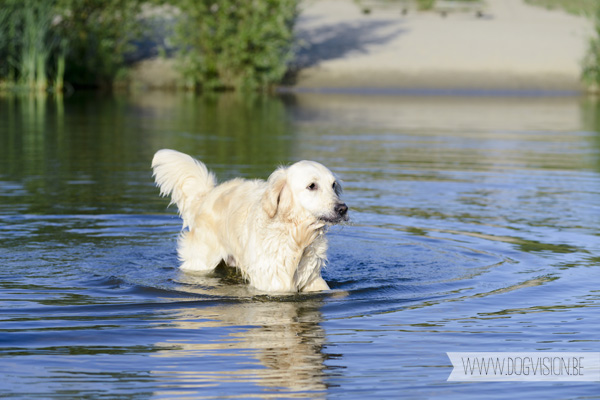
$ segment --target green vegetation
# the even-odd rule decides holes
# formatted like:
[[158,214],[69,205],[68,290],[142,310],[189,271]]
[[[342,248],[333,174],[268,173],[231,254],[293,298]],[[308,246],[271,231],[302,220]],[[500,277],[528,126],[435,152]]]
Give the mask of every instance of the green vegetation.
[[299,0],[91,0],[0,0],[0,87],[43,91],[50,87],[60,92],[66,83],[79,87],[111,87],[117,79],[123,78],[127,73],[125,58],[134,48],[131,43],[142,35],[143,15],[153,7],[168,6],[175,10],[176,17],[174,35],[170,38],[183,79],[182,86],[191,89],[217,90],[222,89],[266,89],[281,80],[287,69],[287,61],[291,58],[293,37],[292,29],[297,13]]
[[60,62],[64,65],[64,79],[70,83],[77,86],[110,87],[114,80],[123,73],[125,63],[124,56],[133,49],[132,41],[141,35],[141,26],[139,18],[144,0],[57,0],[56,9],[58,22],[55,27],[55,33],[58,38],[57,43],[62,45],[57,47],[57,70],[60,70]]
[[45,90],[48,84],[47,68],[53,45],[53,40],[51,32],[53,0],[5,0],[0,3],[0,78],[6,77],[8,84],[21,86],[32,89]]
[[543,7],[549,9],[561,9],[573,14],[578,15],[591,16],[595,15],[596,10],[598,6],[598,0],[525,0],[526,3],[537,6]]
[[414,8],[419,11],[439,11],[444,17],[448,12],[461,11],[468,11],[477,10],[477,7],[481,7],[485,5],[483,0],[447,0],[443,1],[433,0],[353,0],[364,14],[369,14],[376,9],[391,8],[395,6],[401,10],[402,15],[406,15],[410,9]]
[[595,28],[595,36],[590,39],[588,49],[583,64],[582,78],[590,86],[592,90],[597,91],[600,87],[600,6],[596,9]]
[[73,85],[84,86],[110,86],[124,64],[123,57],[130,48],[130,42],[139,32],[137,18],[141,9],[142,0],[0,0],[0,81],[3,87],[44,91],[51,85],[55,91],[62,91],[65,80]]
[[292,30],[297,13],[298,0],[264,0],[258,1],[236,0],[222,0],[218,2],[211,0],[178,0],[177,4],[183,15],[176,27],[175,41],[179,48],[178,61],[187,88],[220,89],[240,88],[245,89],[265,89],[281,80],[287,69],[287,61],[291,58]]
[[434,8],[436,0],[416,0],[418,10],[431,10]]

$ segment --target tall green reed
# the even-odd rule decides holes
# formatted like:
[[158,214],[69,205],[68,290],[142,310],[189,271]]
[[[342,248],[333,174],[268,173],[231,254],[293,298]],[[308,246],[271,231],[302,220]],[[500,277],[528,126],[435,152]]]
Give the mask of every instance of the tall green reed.
[[47,64],[53,49],[51,30],[54,6],[55,0],[5,0],[0,2],[0,64],[0,79],[5,79],[5,85],[43,91],[48,87]]
[[56,91],[63,90],[66,80],[72,84],[91,87],[109,86],[114,78],[125,65],[124,55],[131,49],[131,41],[136,38],[139,31],[138,15],[145,0],[0,0],[0,86],[7,88],[44,91],[51,87]]
[[20,42],[20,27],[22,11],[17,5],[17,1],[13,0],[5,0],[0,5],[0,83],[5,80],[5,85],[14,84],[17,78],[20,58],[18,54]]

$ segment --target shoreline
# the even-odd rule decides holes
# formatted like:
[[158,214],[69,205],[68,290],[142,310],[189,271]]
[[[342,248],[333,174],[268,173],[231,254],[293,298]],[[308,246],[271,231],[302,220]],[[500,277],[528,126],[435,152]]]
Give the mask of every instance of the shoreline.
[[341,90],[345,89],[383,91],[460,91],[483,92],[505,91],[518,92],[587,92],[587,87],[576,74],[561,74],[545,73],[535,74],[496,72],[437,70],[413,72],[370,69],[366,70],[357,69],[348,71],[326,70],[315,68],[309,68],[298,72],[295,83],[279,85],[282,87],[299,90]]
[[374,88],[375,87],[352,87],[348,86],[340,87],[308,87],[286,86],[281,85],[275,88],[274,93],[278,95],[293,95],[300,96],[304,95],[359,96],[386,97],[392,96],[405,97],[448,97],[481,98],[485,97],[496,98],[556,98],[579,97],[591,92],[579,90],[526,89],[510,89],[498,88],[494,89],[468,88],[448,88],[450,89],[436,88],[400,87]]
[[[594,33],[593,20],[558,10],[549,10],[527,4],[522,0],[482,0],[477,9],[457,10],[444,16],[438,11],[401,10],[409,1],[387,2],[383,0],[362,0],[372,7],[367,15],[354,0],[302,0],[300,12],[295,27],[295,54],[284,82],[274,87],[276,92],[397,93],[441,94],[460,93],[527,95],[532,93],[552,95],[598,93],[597,89],[587,85],[581,80],[582,64],[590,39]],[[157,56],[157,43],[164,43],[168,27],[163,26],[141,43],[135,62],[129,65],[129,76],[116,86],[125,90],[177,90],[181,80],[174,58]],[[173,23],[165,19],[162,24]]]

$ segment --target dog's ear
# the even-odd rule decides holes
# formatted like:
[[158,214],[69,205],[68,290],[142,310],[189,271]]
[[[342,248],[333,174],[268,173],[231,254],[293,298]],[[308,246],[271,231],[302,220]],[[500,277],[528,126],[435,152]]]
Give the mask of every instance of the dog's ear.
[[343,193],[342,181],[336,177],[336,182],[334,187],[334,191],[339,198]]
[[269,217],[272,218],[279,212],[283,212],[289,208],[289,204],[291,204],[291,200],[287,189],[286,190],[287,183],[286,170],[282,166],[272,173],[268,179],[267,184],[267,189],[263,195],[262,202],[262,207]]

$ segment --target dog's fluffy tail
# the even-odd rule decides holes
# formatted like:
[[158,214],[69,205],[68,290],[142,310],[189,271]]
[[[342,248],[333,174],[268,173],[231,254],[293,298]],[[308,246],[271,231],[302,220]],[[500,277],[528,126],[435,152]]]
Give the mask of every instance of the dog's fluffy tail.
[[213,174],[209,172],[204,164],[190,156],[174,150],[167,149],[163,149],[156,152],[152,161],[153,175],[157,185],[160,189],[161,195],[166,196],[171,195],[171,204],[176,204],[183,221],[183,225],[192,228],[194,219],[194,209],[197,208],[197,204],[202,201],[202,197],[216,185],[216,180]]

